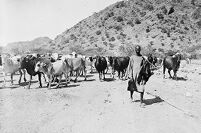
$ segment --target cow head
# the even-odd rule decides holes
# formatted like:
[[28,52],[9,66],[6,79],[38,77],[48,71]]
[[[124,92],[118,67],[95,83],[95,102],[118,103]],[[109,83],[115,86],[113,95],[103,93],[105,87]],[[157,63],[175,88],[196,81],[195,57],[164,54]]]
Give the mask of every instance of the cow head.
[[175,60],[176,60],[176,67],[177,65],[176,69],[178,69],[180,65],[181,58],[181,54],[179,53],[177,53],[171,57]]
[[34,71],[37,72],[46,72],[47,70],[47,64],[43,62],[39,61],[38,61],[35,66],[35,67]]

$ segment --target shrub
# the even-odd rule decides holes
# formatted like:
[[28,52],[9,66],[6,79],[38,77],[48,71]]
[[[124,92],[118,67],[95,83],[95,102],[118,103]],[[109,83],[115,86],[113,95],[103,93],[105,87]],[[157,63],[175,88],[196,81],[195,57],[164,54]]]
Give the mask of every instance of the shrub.
[[119,16],[117,18],[117,22],[122,22],[123,21],[123,17]]
[[122,27],[120,26],[115,26],[114,28],[118,31],[122,30]]
[[167,14],[167,10],[165,6],[162,6],[161,9],[164,14]]
[[114,16],[114,12],[110,12],[109,14],[108,12],[108,17],[113,17]]
[[158,17],[156,18],[163,20],[164,18],[165,17],[161,14],[159,13],[155,15]]
[[195,23],[197,24],[197,25],[200,30],[201,28],[201,20]]
[[160,48],[158,48],[158,51],[164,53],[164,49]]
[[200,18],[201,18],[201,8],[198,8],[193,12],[191,17],[196,20]]
[[141,24],[141,22],[137,17],[135,20],[135,24]]
[[70,37],[71,40],[76,40],[78,38],[73,34],[71,34]]
[[112,41],[115,41],[115,38],[113,37],[109,39],[110,43]]
[[146,15],[146,12],[140,12],[140,16],[143,17]]
[[154,10],[154,9],[153,5],[149,4],[146,4],[144,8],[145,10],[149,10],[150,11]]
[[117,2],[116,7],[117,8],[119,8],[126,7],[126,3],[123,1],[119,2]]
[[103,43],[106,47],[107,46],[107,42],[104,41]]
[[146,33],[150,32],[149,26],[148,28],[147,26]]
[[97,32],[96,30],[96,35],[100,35],[101,33],[101,31],[99,29]]
[[130,20],[126,23],[132,27],[134,26],[133,22]]

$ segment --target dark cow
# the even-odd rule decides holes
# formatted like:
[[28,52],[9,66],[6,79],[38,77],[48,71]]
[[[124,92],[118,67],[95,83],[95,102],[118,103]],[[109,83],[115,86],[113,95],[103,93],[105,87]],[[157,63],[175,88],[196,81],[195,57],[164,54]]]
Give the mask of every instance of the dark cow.
[[118,73],[119,80],[121,77],[122,79],[124,75],[129,63],[130,57],[126,56],[128,57],[113,57],[112,65],[113,73],[113,79],[114,77],[114,72],[117,71]]
[[[163,74],[165,79],[165,73],[166,67],[168,70],[168,71],[170,78],[176,78],[177,80],[177,74],[176,74],[180,66],[181,55],[178,53],[174,54],[176,55],[170,56],[166,56],[163,61]],[[171,72],[172,69],[174,73],[174,76],[172,77],[170,72]]]
[[95,63],[95,67],[99,74],[99,80],[103,79],[102,78],[103,75],[104,79],[105,79],[105,71],[107,67],[107,62],[105,57],[101,56],[96,56],[95,59],[96,59]]
[[21,63],[21,67],[22,69],[26,69],[28,74],[30,75],[30,78],[29,83],[27,88],[30,89],[31,82],[32,78],[32,76],[34,76],[38,75],[39,85],[40,89],[42,87],[41,78],[41,72],[35,72],[35,66],[38,61],[42,59],[40,58],[38,58],[31,55],[26,55],[28,56],[22,57]]

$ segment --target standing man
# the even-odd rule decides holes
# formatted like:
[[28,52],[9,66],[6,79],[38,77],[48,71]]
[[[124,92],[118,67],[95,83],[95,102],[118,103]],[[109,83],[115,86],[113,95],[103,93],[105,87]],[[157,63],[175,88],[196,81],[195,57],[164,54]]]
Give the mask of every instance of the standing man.
[[130,97],[133,102],[133,92],[135,91],[140,93],[140,97],[141,105],[144,105],[143,100],[144,90],[144,86],[148,80],[151,75],[150,74],[151,70],[150,69],[150,64],[145,60],[141,54],[141,48],[138,44],[135,48],[136,55],[131,56],[130,59],[129,64],[127,70],[127,76],[131,79],[128,82],[128,86],[127,90],[130,91]]

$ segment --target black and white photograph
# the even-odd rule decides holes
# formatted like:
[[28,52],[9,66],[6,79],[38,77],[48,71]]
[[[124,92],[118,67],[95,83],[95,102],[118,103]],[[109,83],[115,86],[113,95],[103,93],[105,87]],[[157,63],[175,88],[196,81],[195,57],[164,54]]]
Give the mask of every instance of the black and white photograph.
[[201,0],[0,0],[0,133],[201,133]]

